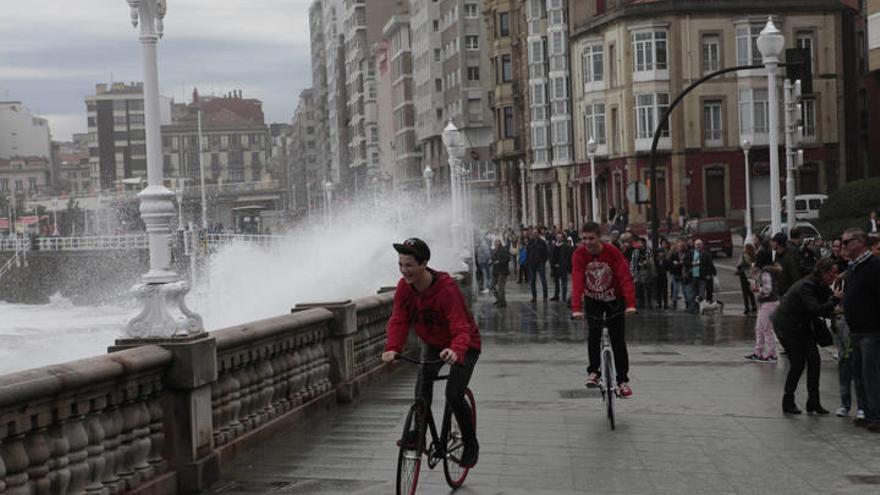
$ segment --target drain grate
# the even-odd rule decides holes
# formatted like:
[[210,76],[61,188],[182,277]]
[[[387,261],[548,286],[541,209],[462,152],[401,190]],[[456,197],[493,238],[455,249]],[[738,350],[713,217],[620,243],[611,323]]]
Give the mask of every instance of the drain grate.
[[588,399],[599,398],[601,397],[601,393],[599,389],[594,389],[579,388],[575,389],[559,390],[558,392],[561,399]]
[[852,484],[857,485],[880,485],[880,475],[846,475],[846,477]]

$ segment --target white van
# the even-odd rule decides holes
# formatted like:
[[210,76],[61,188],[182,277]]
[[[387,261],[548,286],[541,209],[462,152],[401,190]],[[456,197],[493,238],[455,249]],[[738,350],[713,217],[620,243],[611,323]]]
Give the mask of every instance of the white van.
[[[803,194],[795,196],[795,212],[797,220],[810,220],[819,218],[819,211],[821,207],[827,199],[827,195],[821,194]],[[783,197],[781,205],[784,217],[786,206],[786,197]]]

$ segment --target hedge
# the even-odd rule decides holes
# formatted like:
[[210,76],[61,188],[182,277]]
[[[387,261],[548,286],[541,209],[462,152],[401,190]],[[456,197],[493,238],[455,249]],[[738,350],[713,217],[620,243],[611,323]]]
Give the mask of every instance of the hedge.
[[815,224],[825,239],[839,237],[846,228],[854,227],[864,228],[871,210],[880,211],[880,178],[869,178],[848,183],[831,194],[820,210],[820,218]]

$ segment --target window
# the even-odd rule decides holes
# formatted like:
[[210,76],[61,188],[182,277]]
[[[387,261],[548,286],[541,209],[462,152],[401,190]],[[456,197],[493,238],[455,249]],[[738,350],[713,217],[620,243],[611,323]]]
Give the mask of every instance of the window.
[[467,18],[479,18],[479,9],[477,4],[473,3],[464,3],[464,16]]
[[130,122],[133,124],[143,124],[144,122],[144,115],[142,114],[134,114],[130,116]]
[[568,98],[567,78],[563,76],[561,77],[555,77],[551,79],[553,94],[552,92],[553,98],[559,100]]
[[144,107],[144,101],[142,100],[129,100],[129,110],[132,111],[143,111]]
[[479,66],[471,66],[467,68],[467,81],[479,81],[480,77]]
[[440,93],[443,89],[443,83],[442,78],[435,78],[434,83],[435,81],[435,91]]
[[466,50],[479,50],[479,39],[477,35],[468,35],[465,37],[466,45]]
[[503,107],[503,135],[505,139],[509,138],[513,138],[515,136],[513,107],[509,106]]
[[803,134],[804,138],[816,138],[816,102],[815,98],[802,98],[801,102],[802,106]]
[[547,146],[546,131],[546,127],[542,125],[532,127],[532,148],[544,148]]
[[21,192],[23,189],[23,182],[20,180],[15,180],[15,191],[17,192]]
[[127,124],[127,118],[124,116],[115,116],[114,119],[114,124],[117,125],[123,125],[123,126]]
[[757,47],[757,39],[762,29],[761,25],[746,25],[737,27],[736,32],[737,65],[758,65],[762,63],[761,55]]
[[501,56],[501,73],[503,82],[510,82],[513,80],[511,55],[507,54]]
[[720,55],[720,39],[718,35],[707,35],[702,37],[702,64],[703,74],[707,74],[721,70]]
[[592,44],[585,46],[582,55],[582,77],[585,84],[604,81],[604,50],[602,44]]
[[9,179],[3,178],[4,179],[0,179],[0,191],[7,192],[9,191]]
[[605,111],[605,103],[595,103],[584,106],[584,124],[587,143],[592,138],[598,146],[606,144]]
[[798,31],[796,34],[797,47],[803,49],[807,49],[810,57],[812,61],[814,54],[813,48],[814,46],[813,39],[814,37],[812,31]]
[[646,32],[637,32],[633,34],[634,56],[634,71],[639,72],[661,70],[667,70],[667,33],[664,31],[650,31]]
[[[637,94],[635,100],[636,135],[637,139],[652,139],[660,118],[665,112],[669,105],[669,93],[658,93],[656,94]],[[661,132],[661,137],[669,137],[668,124]]]
[[722,101],[718,100],[706,100],[703,106],[703,137],[705,145],[721,145],[723,141],[722,126]]
[[34,177],[30,177],[28,178],[29,186],[29,191],[33,192],[37,191],[37,179]]
[[438,32],[439,30],[439,20],[435,20],[437,19],[433,20],[433,30],[434,32]]
[[502,37],[506,37],[510,35],[510,17],[508,12],[499,13],[498,24],[499,22],[499,35]]
[[434,61],[436,62],[440,62],[441,60],[441,51],[439,48],[435,48],[434,51]]
[[750,135],[767,133],[769,129],[769,114],[768,93],[766,89],[746,89],[740,91],[739,95],[740,115],[740,133],[744,135]]
[[531,106],[540,106],[546,104],[545,92],[545,88],[544,84],[540,83],[533,83],[531,86]]

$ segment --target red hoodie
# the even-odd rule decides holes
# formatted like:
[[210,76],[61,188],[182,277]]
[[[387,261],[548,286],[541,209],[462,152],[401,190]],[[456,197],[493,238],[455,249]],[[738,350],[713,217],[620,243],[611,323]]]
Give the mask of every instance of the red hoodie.
[[434,282],[424,292],[419,293],[402,278],[398,283],[393,302],[393,311],[387,325],[387,336],[385,351],[401,352],[406,342],[410,327],[414,327],[418,336],[429,345],[440,348],[448,348],[455,352],[461,364],[468,349],[481,349],[479,330],[467,307],[462,294],[455,280],[446,273],[433,271]]
[[634,284],[626,259],[616,247],[607,243],[603,243],[603,248],[598,256],[593,255],[581,244],[572,255],[572,294],[571,303],[573,312],[582,312],[582,300],[584,296],[594,300],[608,302],[623,298],[628,309],[636,307]]

